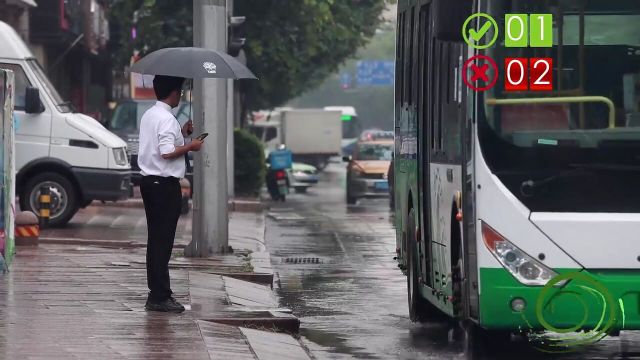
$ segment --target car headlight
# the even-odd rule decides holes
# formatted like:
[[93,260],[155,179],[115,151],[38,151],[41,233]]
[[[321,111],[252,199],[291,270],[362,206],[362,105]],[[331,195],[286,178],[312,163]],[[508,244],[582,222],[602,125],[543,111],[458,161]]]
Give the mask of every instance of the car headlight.
[[128,161],[127,158],[126,149],[124,148],[114,148],[113,151],[114,159],[116,164],[120,166],[126,166]]
[[[484,242],[487,247],[497,260],[522,284],[536,286],[544,286],[550,280],[559,274],[530,256],[510,242],[484,222],[482,222],[482,234]],[[562,286],[565,282],[560,282],[555,286]]]
[[295,176],[301,177],[307,175],[302,171],[294,171],[293,174]]

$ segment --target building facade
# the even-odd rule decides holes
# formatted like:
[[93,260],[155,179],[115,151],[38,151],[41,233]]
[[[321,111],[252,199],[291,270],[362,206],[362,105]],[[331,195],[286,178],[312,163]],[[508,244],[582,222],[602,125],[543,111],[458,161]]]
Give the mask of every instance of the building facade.
[[30,11],[30,32],[29,37],[32,50],[43,66],[47,74],[63,97],[71,102],[78,111],[94,117],[100,121],[108,100],[111,86],[111,69],[109,56],[106,46],[109,39],[109,27],[107,17],[108,6],[105,0],[48,0],[38,2],[38,6]]
[[25,42],[29,42],[29,9],[37,7],[35,0],[0,0],[0,21],[6,22],[16,30]]

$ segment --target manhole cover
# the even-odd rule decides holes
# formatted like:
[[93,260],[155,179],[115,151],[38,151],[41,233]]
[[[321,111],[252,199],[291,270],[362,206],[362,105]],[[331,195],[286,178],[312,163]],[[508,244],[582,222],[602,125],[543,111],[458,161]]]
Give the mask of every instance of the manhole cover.
[[291,264],[319,264],[323,263],[322,259],[315,257],[287,257],[289,258],[285,258],[281,261],[284,263]]

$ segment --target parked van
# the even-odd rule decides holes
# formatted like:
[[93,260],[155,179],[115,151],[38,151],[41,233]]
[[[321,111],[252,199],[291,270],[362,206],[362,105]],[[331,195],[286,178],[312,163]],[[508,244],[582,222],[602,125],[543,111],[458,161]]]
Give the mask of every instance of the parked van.
[[69,103],[64,101],[49,81],[42,68],[26,45],[12,27],[0,21],[0,68],[12,70],[15,76],[15,115],[17,119],[16,138],[16,185],[22,211],[37,211],[41,187],[49,187],[51,194],[50,225],[61,225],[67,223],[80,208],[88,206],[93,200],[114,201],[128,198],[130,191],[130,181],[131,171],[126,152],[126,142],[107,130],[96,120],[83,114],[75,113]]

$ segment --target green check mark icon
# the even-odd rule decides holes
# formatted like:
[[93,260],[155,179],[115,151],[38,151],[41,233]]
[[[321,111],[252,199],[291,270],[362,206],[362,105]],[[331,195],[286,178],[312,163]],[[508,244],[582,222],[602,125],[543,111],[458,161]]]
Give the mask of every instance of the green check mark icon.
[[[498,25],[494,18],[487,14],[483,13],[476,13],[468,17],[463,26],[462,31],[463,40],[472,48],[477,49],[486,49],[494,45],[497,41],[499,29],[498,30]],[[472,22],[475,19],[479,19],[482,18],[487,20],[476,32]],[[480,43],[484,38],[488,38],[485,45]],[[490,30],[494,27],[493,36],[489,36]]]
[[492,23],[490,22],[486,22],[477,32],[474,28],[469,30],[469,35],[475,42],[479,42],[489,31],[492,27]]

